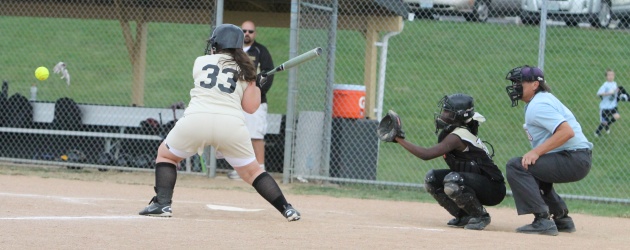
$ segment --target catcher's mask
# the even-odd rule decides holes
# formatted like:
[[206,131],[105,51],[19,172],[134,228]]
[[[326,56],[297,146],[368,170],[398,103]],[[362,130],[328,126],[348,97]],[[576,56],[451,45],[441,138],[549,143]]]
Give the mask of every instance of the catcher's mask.
[[241,28],[235,25],[231,24],[221,24],[215,28],[210,37],[208,41],[207,46],[205,50],[205,54],[208,55],[215,53],[223,49],[227,49],[234,48],[234,49],[243,48],[244,40],[244,34]]
[[512,85],[506,86],[506,91],[512,103],[512,107],[518,106],[518,100],[521,100],[523,95],[523,88],[522,83],[525,81],[530,82],[534,81],[538,81],[542,84],[544,84],[544,75],[541,69],[527,65],[517,67],[509,71],[506,76],[506,80],[512,81]]
[[438,103],[438,107],[440,108],[440,112],[435,114],[436,134],[440,129],[445,129],[452,125],[462,125],[469,122],[473,118],[474,112],[474,100],[471,96],[464,94],[459,93],[443,97]]

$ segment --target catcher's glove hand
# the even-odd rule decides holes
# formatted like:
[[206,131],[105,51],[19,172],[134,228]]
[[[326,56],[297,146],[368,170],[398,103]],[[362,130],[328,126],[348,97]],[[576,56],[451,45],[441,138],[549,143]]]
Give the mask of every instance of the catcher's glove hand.
[[403,132],[402,128],[402,124],[400,119],[398,115],[393,111],[389,110],[385,117],[382,118],[377,129],[378,136],[382,141],[389,142],[396,142],[395,138],[399,137],[403,139],[405,138],[404,130]]
[[265,85],[267,81],[267,77],[262,75],[264,74],[262,73],[261,73],[257,75],[256,82],[256,87],[257,85],[260,89],[261,88]]

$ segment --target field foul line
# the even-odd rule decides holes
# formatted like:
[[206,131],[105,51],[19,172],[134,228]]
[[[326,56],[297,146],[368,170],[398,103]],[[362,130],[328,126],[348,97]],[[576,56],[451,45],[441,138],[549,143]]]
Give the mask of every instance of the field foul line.
[[30,216],[28,217],[0,217],[0,220],[120,220],[141,219],[145,219],[149,217],[143,216]]
[[[85,201],[131,201],[135,202],[137,201],[141,201],[146,204],[146,199],[139,200],[129,199],[110,198],[88,197],[74,197],[60,196],[50,195],[32,194],[10,193],[4,192],[0,192],[0,196],[14,197],[25,198],[44,199],[48,199],[59,200],[71,203],[88,204],[93,204]],[[191,201],[177,201],[178,203],[201,204],[205,204],[205,202]]]
[[207,204],[206,207],[212,210],[230,211],[233,212],[256,212],[264,210],[265,209],[249,209],[237,207],[229,206],[215,205],[211,204]]
[[428,228],[412,227],[408,227],[388,226],[381,226],[363,225],[358,225],[356,226],[363,227],[375,228],[384,229],[392,229],[411,230],[429,231],[438,232],[444,232],[447,230],[434,228]]
[[[66,202],[80,204],[93,204],[87,201],[134,201],[136,200],[123,199],[101,198],[94,198],[90,197],[86,198],[81,198],[61,196],[46,195],[34,194],[26,194],[14,193],[0,192],[0,196],[13,197],[25,198],[42,199],[49,199],[60,200]],[[220,205],[210,204],[206,204],[206,207],[211,210],[217,210],[235,212],[255,212],[262,211],[265,209],[251,209],[239,207]],[[38,218],[44,218],[48,219],[53,218],[59,218],[57,217],[17,217],[17,219]],[[198,204],[202,202],[186,201],[179,201],[179,203],[189,203]],[[93,219],[96,217],[68,217],[68,219],[83,218]],[[0,220],[7,219],[16,219],[14,218],[0,218]]]
[[70,197],[60,196],[46,195],[32,194],[28,194],[10,193],[0,192],[0,196],[16,197],[25,198],[49,199],[51,199],[60,200],[72,203],[90,204],[84,201],[128,201],[124,199],[101,198],[82,198]]

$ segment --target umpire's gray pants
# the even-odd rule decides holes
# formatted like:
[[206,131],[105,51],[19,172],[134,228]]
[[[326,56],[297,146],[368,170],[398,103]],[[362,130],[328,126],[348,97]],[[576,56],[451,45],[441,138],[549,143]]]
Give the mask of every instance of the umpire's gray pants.
[[539,157],[535,164],[531,165],[526,170],[521,163],[522,157],[516,157],[509,160],[506,166],[506,171],[507,179],[513,195],[518,215],[534,213],[549,212],[552,214],[557,214],[567,207],[565,203],[554,190],[553,183],[561,183],[574,182],[582,179],[589,173],[591,166],[592,154],[591,150],[585,149],[577,149],[579,150],[563,151],[545,154]]

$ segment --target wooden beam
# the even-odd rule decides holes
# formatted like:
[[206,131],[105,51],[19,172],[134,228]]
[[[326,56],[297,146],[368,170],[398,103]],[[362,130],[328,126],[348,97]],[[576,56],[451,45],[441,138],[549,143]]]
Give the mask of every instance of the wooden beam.
[[338,29],[351,30],[365,30],[369,26],[375,30],[387,32],[397,31],[401,31],[403,26],[403,21],[402,17],[398,16],[348,16],[340,15],[338,23],[339,23]]
[[131,65],[134,65],[133,49],[134,39],[133,41],[133,37],[131,34],[131,29],[128,20],[124,19],[122,14],[123,10],[120,5],[120,0],[115,0],[114,5],[114,10],[118,15],[118,19],[122,29],[123,35],[130,60]]
[[366,27],[364,31],[366,42],[364,72],[364,82],[366,89],[366,97],[365,110],[366,118],[373,119],[377,119],[376,113],[375,108],[376,110],[378,87],[377,76],[378,66],[377,68],[378,50],[376,44],[378,41],[380,32],[402,32],[403,22],[402,18],[383,18],[375,17],[366,19]]
[[373,119],[377,119],[374,111],[376,106],[377,80],[376,82],[377,62],[377,51],[376,43],[379,37],[379,32],[368,21],[368,26],[365,31],[365,35],[366,41],[365,45],[364,82],[366,89],[365,109],[364,113],[366,118]]
[[144,90],[145,82],[146,60],[147,41],[148,27],[148,23],[143,21],[138,21],[136,29],[136,40],[133,47],[133,75],[132,98],[132,105],[137,106],[144,106]]

